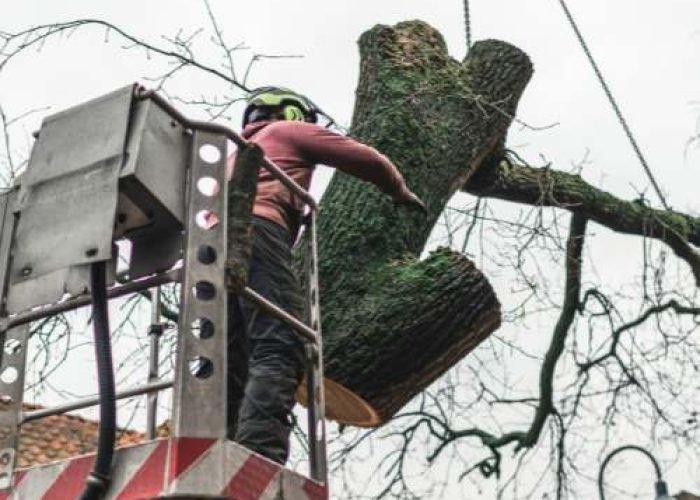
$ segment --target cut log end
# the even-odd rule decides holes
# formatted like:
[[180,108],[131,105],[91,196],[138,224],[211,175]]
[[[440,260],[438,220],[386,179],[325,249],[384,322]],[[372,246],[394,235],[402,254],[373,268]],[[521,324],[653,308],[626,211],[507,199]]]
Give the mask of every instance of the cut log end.
[[[455,345],[451,352],[444,354],[442,363],[427,370],[423,367],[417,368],[413,376],[407,377],[405,382],[386,387],[380,394],[368,395],[366,400],[361,394],[362,388],[354,390],[342,384],[327,378],[324,379],[325,402],[325,415],[327,419],[346,425],[369,428],[381,426],[390,420],[408,401],[441,375],[444,371],[469,353],[500,326],[500,310],[489,310],[479,319],[477,325],[463,336],[463,341]],[[308,397],[305,378],[297,392],[297,401],[307,408]]]
[[[326,404],[325,407],[325,415],[327,419],[335,421],[341,424],[358,426],[359,427],[376,427],[382,425],[385,421],[377,411],[367,402],[360,396],[349,389],[338,383],[326,378],[324,381],[324,387]],[[308,396],[306,388],[306,382],[304,379],[297,392],[297,401],[304,406],[308,408]]]

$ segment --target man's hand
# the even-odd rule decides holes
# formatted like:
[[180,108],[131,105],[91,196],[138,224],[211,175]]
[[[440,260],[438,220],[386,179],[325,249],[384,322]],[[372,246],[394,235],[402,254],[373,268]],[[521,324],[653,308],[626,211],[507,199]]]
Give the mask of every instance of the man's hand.
[[394,204],[398,206],[399,205],[403,205],[410,209],[419,211],[426,216],[428,215],[428,211],[423,201],[414,193],[409,189],[405,185],[397,194],[393,196]]

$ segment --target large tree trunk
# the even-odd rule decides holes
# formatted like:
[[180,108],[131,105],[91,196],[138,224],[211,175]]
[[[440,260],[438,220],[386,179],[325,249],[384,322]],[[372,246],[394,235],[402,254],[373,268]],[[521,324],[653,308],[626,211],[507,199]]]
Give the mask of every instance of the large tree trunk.
[[488,281],[465,256],[446,249],[438,250],[422,261],[418,259],[431,230],[449,199],[483,163],[499,157],[519,98],[532,73],[530,61],[519,49],[500,41],[486,41],[475,44],[463,64],[450,58],[441,35],[424,22],[412,21],[392,27],[378,25],[360,37],[361,68],[351,135],[377,148],[397,163],[409,184],[426,202],[431,214],[427,217],[393,207],[389,198],[370,185],[344,175],[335,175],[322,200],[319,227],[320,273],[326,377],[334,382],[327,384],[327,415],[340,421],[367,426],[382,424],[500,325],[500,305]]

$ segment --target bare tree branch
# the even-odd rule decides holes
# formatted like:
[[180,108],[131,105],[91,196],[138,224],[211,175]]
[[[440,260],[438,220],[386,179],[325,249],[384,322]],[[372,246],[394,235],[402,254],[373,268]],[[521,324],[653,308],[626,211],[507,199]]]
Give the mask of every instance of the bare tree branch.
[[657,239],[667,244],[678,257],[686,261],[692,270],[697,286],[700,286],[700,255],[693,246],[700,246],[700,219],[677,211],[655,209],[648,206],[643,200],[625,201],[589,184],[578,175],[545,168],[536,168],[523,164],[516,164],[508,160],[499,162],[481,170],[466,183],[465,190],[474,195],[540,206],[552,206],[583,214],[589,219],[620,233],[637,235]]
[[15,57],[30,47],[40,47],[47,40],[63,33],[70,33],[80,28],[92,25],[100,26],[116,33],[126,40],[149,51],[174,60],[179,64],[178,69],[185,67],[191,67],[212,75],[227,82],[245,92],[249,93],[250,89],[236,79],[233,73],[229,75],[213,67],[200,62],[189,50],[189,46],[186,40],[170,40],[176,49],[165,48],[155,45],[127,32],[113,24],[100,19],[79,19],[60,23],[40,25],[16,32],[0,32],[0,71]]
[[587,221],[586,217],[579,213],[573,213],[571,220],[566,255],[566,281],[564,295],[564,300],[559,318],[555,326],[551,342],[544,359],[540,373],[540,401],[532,425],[524,439],[520,441],[518,448],[525,448],[532,447],[538,440],[543,427],[549,415],[554,412],[553,397],[554,391],[553,384],[556,365],[564,350],[567,337],[576,314],[579,309],[579,301],[581,286],[581,258]]

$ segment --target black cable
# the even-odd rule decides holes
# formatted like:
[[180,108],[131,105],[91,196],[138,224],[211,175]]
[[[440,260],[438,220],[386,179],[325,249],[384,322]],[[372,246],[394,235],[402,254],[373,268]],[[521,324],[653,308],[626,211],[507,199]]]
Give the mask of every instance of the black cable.
[[666,211],[670,209],[645,157],[642,152],[608,85],[591,52],[582,34],[567,5],[565,0],[558,0],[563,10],[568,21],[571,26],[601,85],[630,143],[662,205]]
[[470,9],[469,0],[464,0],[464,14],[466,42],[467,53],[471,47],[471,30]]
[[116,404],[114,374],[111,349],[111,345],[106,284],[106,262],[96,262],[91,265],[90,275],[93,310],[93,320],[95,351],[99,392],[99,402],[100,414],[97,449],[95,461],[93,469],[87,478],[80,500],[98,500],[104,497],[110,484],[110,475],[116,437]]
[[633,445],[627,445],[617,448],[608,454],[601,465],[598,478],[598,487],[600,500],[605,500],[603,479],[605,467],[614,456],[623,451],[630,450],[635,450],[640,452],[647,456],[652,462],[654,466],[657,479],[656,484],[656,492],[657,498],[664,498],[664,495],[667,495],[667,487],[662,478],[660,466],[652,454],[647,450],[639,446]]

